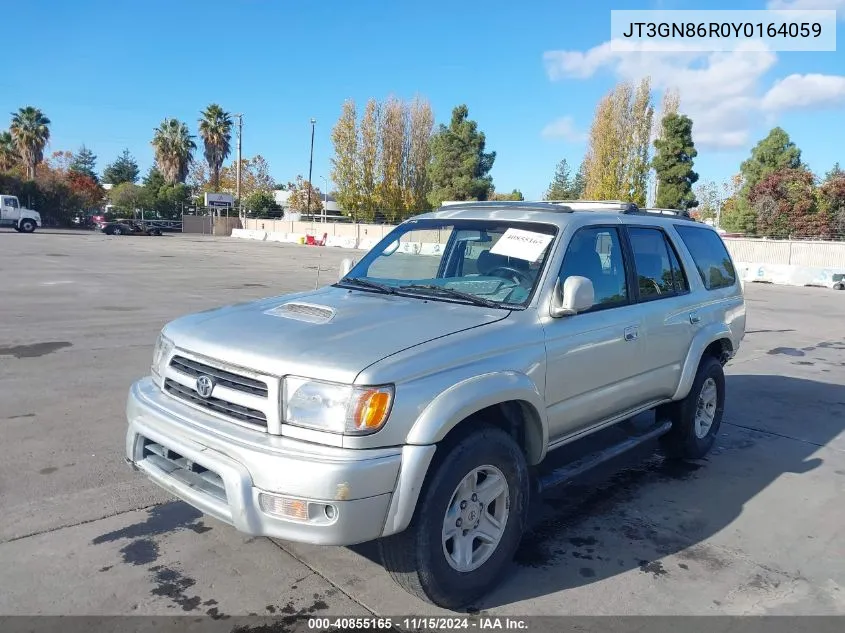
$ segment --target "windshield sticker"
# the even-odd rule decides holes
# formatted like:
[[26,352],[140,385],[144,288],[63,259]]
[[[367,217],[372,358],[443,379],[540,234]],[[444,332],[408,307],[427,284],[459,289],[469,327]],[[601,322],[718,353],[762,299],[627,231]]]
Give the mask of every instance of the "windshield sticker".
[[537,262],[552,239],[552,235],[519,229],[509,228],[491,249],[490,253],[509,257],[513,257],[531,262]]

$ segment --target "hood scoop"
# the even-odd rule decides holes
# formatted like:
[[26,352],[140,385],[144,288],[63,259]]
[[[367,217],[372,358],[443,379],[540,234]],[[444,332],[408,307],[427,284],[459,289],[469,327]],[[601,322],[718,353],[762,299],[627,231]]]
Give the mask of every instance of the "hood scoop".
[[265,314],[273,316],[288,318],[317,324],[329,322],[335,316],[335,310],[327,306],[301,302],[289,302],[266,311]]

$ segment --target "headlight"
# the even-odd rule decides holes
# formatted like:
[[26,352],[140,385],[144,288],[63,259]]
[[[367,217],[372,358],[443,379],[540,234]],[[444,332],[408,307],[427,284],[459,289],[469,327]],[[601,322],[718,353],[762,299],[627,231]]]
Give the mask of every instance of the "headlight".
[[165,364],[174,346],[173,342],[162,334],[159,334],[154,348],[151,372],[155,381],[160,384],[161,379],[164,374]]
[[388,419],[393,397],[393,386],[361,387],[317,381],[296,377],[287,377],[284,381],[282,406],[284,422],[300,426],[337,433],[360,435],[372,433],[380,429]]

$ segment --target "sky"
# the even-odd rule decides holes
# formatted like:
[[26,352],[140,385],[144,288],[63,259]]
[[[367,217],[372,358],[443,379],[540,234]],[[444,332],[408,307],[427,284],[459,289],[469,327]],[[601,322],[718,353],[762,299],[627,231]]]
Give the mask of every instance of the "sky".
[[[781,125],[801,149],[808,166],[821,175],[845,154],[845,0],[700,0],[530,1],[494,0],[476,4],[437,0],[423,2],[375,0],[300,2],[277,0],[149,0],[129,2],[91,0],[30,0],[5,4],[5,23],[23,25],[14,31],[19,43],[0,71],[0,113],[10,113],[27,104],[39,107],[52,122],[49,152],[90,147],[97,156],[99,171],[127,147],[145,172],[154,161],[150,141],[155,127],[167,116],[185,120],[195,134],[200,111],[212,101],[243,115],[243,157],[263,155],[279,183],[308,173],[312,116],[316,119],[312,181],[321,189],[330,176],[332,149],[330,134],[345,99],[353,99],[361,109],[368,98],[424,96],[431,102],[437,123],[448,122],[453,107],[464,102],[497,156],[492,173],[497,192],[520,189],[527,199],[540,199],[562,158],[577,168],[584,154],[586,137],[597,101],[620,80],[651,76],[657,106],[663,90],[674,85],[681,93],[681,111],[693,118],[700,181],[728,179],[771,127]],[[609,49],[611,9],[657,9],[838,8],[837,52],[615,53]]]

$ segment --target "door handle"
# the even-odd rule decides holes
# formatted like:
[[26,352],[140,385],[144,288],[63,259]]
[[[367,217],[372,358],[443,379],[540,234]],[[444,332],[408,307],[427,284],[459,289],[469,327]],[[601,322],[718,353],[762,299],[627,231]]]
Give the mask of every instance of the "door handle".
[[624,333],[624,341],[632,341],[638,339],[638,328],[634,326],[630,326],[625,328]]
[[693,312],[689,314],[689,319],[691,324],[696,324],[700,322],[702,318],[695,312]]

